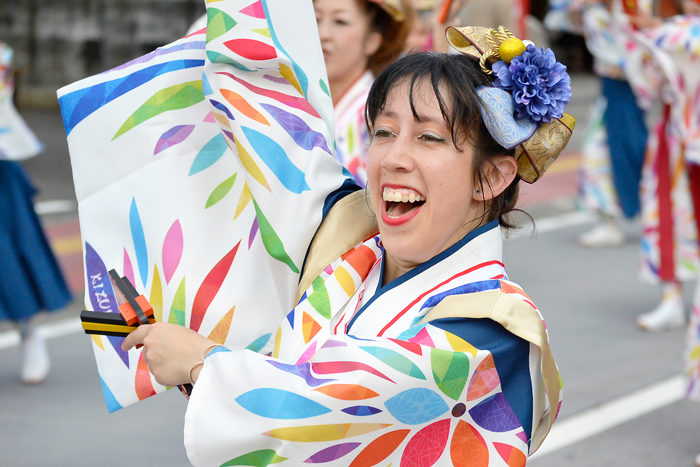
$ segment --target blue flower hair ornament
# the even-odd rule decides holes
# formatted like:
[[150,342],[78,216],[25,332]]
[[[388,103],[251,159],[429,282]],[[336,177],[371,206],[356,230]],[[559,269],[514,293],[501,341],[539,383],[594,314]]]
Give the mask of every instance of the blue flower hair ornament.
[[500,145],[509,150],[515,148],[515,156],[518,162],[518,173],[521,179],[534,184],[553,163],[568,143],[575,125],[575,119],[563,111],[572,96],[570,79],[565,66],[558,62],[550,49],[538,48],[533,44],[521,41],[505,28],[501,27],[497,30],[483,27],[469,27],[459,28],[449,27],[446,33],[448,42],[457,50],[478,60],[484,73],[495,76],[491,86],[480,87],[477,91],[480,99],[482,117],[489,132]]

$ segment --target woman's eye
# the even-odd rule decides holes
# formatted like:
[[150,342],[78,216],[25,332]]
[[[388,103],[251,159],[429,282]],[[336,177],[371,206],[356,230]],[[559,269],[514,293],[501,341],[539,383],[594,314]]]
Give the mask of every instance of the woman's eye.
[[337,25],[346,26],[350,24],[348,21],[341,19],[336,19],[335,22]]
[[392,132],[391,132],[388,130],[383,129],[379,129],[374,132],[374,137],[383,138],[389,137],[392,136]]
[[426,133],[419,135],[419,139],[428,142],[444,142],[447,141],[443,138],[436,135],[430,134],[424,134]]

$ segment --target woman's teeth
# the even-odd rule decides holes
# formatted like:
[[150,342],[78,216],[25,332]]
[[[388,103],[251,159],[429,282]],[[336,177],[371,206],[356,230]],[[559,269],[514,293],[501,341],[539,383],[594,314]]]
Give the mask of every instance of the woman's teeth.
[[397,191],[393,192],[385,189],[383,193],[383,200],[391,202],[409,202],[411,203],[425,201],[426,199],[421,195],[417,194],[413,192],[409,194],[402,193]]

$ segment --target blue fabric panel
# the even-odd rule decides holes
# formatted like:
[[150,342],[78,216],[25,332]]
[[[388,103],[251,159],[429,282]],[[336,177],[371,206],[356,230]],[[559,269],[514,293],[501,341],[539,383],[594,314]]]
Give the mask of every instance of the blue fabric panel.
[[434,307],[439,304],[442,300],[448,296],[495,290],[501,289],[501,282],[497,279],[492,279],[490,280],[480,281],[467,284],[447,290],[441,293],[432,296],[421,305],[421,310]]
[[607,102],[604,119],[608,140],[614,185],[616,190],[623,213],[628,218],[632,218],[640,212],[640,198],[639,193],[647,136],[647,131],[644,119],[644,114],[637,104],[632,90],[629,84],[625,81],[606,78],[602,78],[602,93]]
[[322,212],[324,220],[330,210],[334,205],[345,197],[352,193],[361,189],[361,187],[355,182],[353,178],[346,178],[341,186],[337,189],[329,194],[324,202],[324,206]]

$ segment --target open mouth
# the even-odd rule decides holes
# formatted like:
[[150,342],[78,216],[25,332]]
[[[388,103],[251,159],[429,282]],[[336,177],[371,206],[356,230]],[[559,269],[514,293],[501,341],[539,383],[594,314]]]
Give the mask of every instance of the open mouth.
[[426,198],[417,192],[410,190],[393,190],[386,187],[383,192],[383,199],[385,202],[385,211],[387,216],[391,219],[399,219],[404,217],[420,208],[426,202]]

